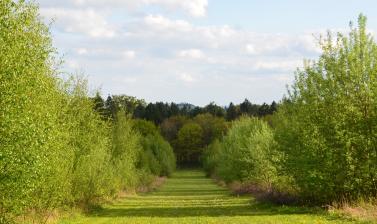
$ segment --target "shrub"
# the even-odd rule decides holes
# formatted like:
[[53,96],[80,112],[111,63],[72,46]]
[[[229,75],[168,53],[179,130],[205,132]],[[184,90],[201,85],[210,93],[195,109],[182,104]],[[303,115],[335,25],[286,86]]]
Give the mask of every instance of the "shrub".
[[232,126],[223,140],[220,147],[213,145],[211,150],[215,153],[206,158],[210,161],[216,158],[216,161],[211,161],[215,166],[215,171],[218,176],[227,182],[238,181],[247,181],[256,184],[269,187],[277,179],[277,172],[273,162],[278,159],[278,157],[273,148],[274,144],[273,137],[273,132],[265,122],[256,118],[250,118],[244,117],[239,120],[233,122]]

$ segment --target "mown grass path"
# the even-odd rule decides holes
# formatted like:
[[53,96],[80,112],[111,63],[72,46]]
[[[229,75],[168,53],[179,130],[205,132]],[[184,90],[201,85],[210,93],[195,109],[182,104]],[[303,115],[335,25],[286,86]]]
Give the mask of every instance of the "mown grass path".
[[182,224],[189,223],[233,223],[237,224],[248,223],[290,223],[357,223],[330,215],[323,211],[319,210],[297,207],[279,206],[257,203],[249,196],[245,196],[239,197],[231,195],[227,189],[217,186],[212,180],[205,177],[203,172],[191,170],[182,170],[175,173],[172,178],[169,178],[163,186],[155,192],[122,198],[110,205],[105,206],[91,215],[63,221],[62,223],[83,224],[97,224],[104,223],[115,224],[128,223],[133,224],[156,223],[167,223],[171,224],[176,223]]

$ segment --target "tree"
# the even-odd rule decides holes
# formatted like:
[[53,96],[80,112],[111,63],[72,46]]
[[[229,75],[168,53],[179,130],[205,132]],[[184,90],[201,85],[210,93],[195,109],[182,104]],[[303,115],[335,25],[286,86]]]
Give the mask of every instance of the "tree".
[[176,153],[179,164],[197,164],[199,161],[199,157],[203,149],[203,130],[199,124],[193,123],[188,123],[181,128],[178,133]]
[[115,103],[110,95],[109,95],[106,100],[105,103],[105,116],[109,119],[115,119],[116,115],[117,117],[118,108],[117,108]]
[[133,121],[133,126],[134,130],[141,134],[142,136],[155,135],[159,135],[158,129],[157,128],[154,123],[153,123],[149,121],[140,119],[137,119]]
[[284,165],[286,172],[292,176],[301,191],[302,197],[309,201],[320,203],[373,197],[377,196],[377,139],[375,135],[377,128],[377,45],[370,34],[366,33],[366,17],[360,14],[357,28],[350,26],[351,30],[348,36],[338,33],[336,39],[329,32],[326,38],[321,38],[320,43],[322,54],[317,61],[307,61],[304,68],[296,73],[296,80],[289,93],[289,98],[280,106],[274,122],[277,144],[286,157]]
[[106,115],[105,103],[99,92],[96,92],[96,94],[94,98],[92,99],[94,104],[94,110],[98,113],[103,117],[107,116]]
[[209,145],[213,140],[217,139],[221,139],[222,137],[225,133],[227,129],[227,125],[224,118],[214,116],[208,113],[206,114],[201,114],[196,116],[193,120],[193,121],[201,126],[203,131],[203,144],[205,145]]
[[217,105],[213,102],[212,102],[203,108],[203,110],[206,112],[204,113],[209,113],[213,115],[214,116],[223,117],[225,116],[225,112],[224,108],[221,107]]
[[270,187],[277,178],[277,170],[274,164],[278,157],[274,147],[273,133],[267,124],[267,123],[257,118],[242,117],[241,119],[233,122],[232,126],[223,140],[220,145],[215,141],[207,150],[205,156],[206,168],[213,172],[218,176],[227,182],[238,181],[246,181],[261,186]]
[[226,119],[229,121],[235,120],[239,115],[236,105],[235,107],[234,104],[231,102],[229,105],[228,109],[227,107],[226,115]]
[[162,124],[160,126],[160,130],[163,137],[173,145],[175,145],[175,141],[177,138],[179,130],[183,127],[183,125],[187,123],[188,122],[188,118],[184,116],[174,116],[164,120]]

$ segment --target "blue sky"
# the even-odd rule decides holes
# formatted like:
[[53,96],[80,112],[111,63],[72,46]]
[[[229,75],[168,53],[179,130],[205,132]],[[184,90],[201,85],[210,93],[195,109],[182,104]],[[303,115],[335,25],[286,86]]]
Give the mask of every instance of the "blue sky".
[[303,59],[315,59],[321,53],[314,39],[329,29],[336,31],[347,31],[349,20],[356,21],[358,14],[363,13],[368,16],[368,27],[371,32],[377,31],[377,1],[333,0],[300,1],[296,0],[232,0],[99,0],[39,0],[41,14],[46,21],[53,19],[52,32],[55,46],[64,57],[63,71],[84,73],[88,79],[92,90],[100,89],[103,95],[114,94],[125,94],[142,98],[150,102],[159,101],[189,102],[199,105],[205,105],[212,101],[224,106],[232,101],[238,103],[247,98],[256,103],[279,101],[286,91],[286,86],[292,82],[296,68],[302,66]]

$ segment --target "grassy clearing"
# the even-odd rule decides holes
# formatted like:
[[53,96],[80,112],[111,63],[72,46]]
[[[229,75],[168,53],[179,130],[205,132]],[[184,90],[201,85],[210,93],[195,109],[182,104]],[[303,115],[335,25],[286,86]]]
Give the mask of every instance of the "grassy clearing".
[[363,223],[345,219],[318,209],[298,207],[279,206],[263,203],[259,203],[248,196],[233,196],[227,189],[217,186],[211,179],[205,178],[204,173],[200,171],[188,170],[182,170],[175,173],[161,188],[154,192],[125,197],[93,212],[93,213],[87,216],[79,216],[64,220],[59,223],[64,224],[84,224],[89,223],[93,224],[108,223],[120,224],[121,223],[167,223],[171,224],[176,223],[182,224],[187,223],[235,223],[239,224],[244,223],[291,223]]

